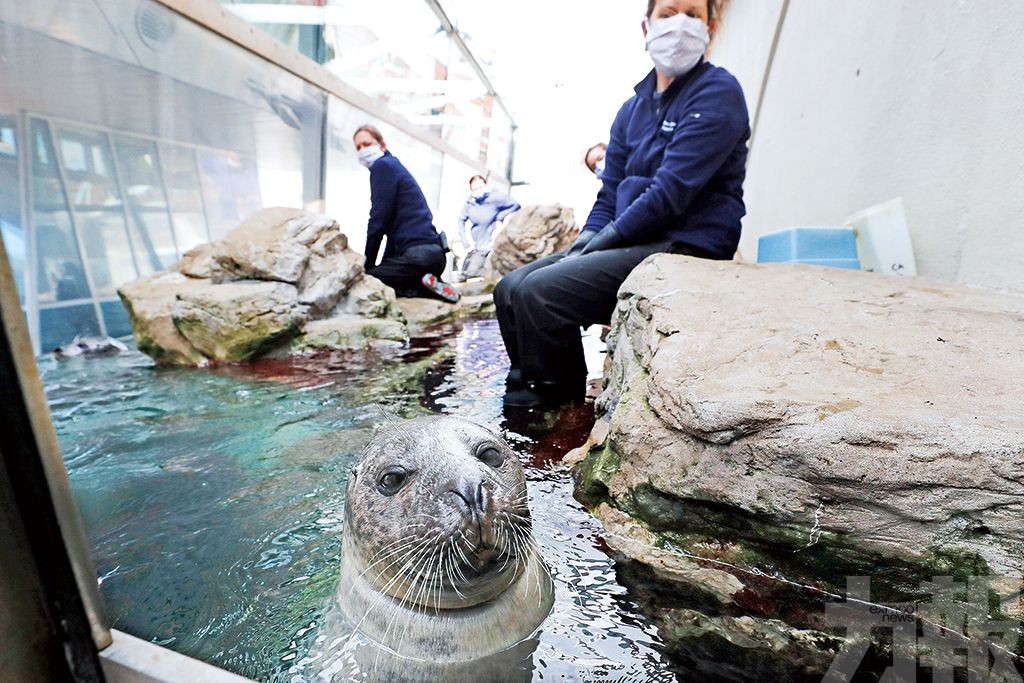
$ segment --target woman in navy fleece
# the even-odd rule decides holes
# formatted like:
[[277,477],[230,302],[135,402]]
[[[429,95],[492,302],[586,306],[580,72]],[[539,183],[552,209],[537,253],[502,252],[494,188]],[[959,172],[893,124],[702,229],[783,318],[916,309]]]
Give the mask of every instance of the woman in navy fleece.
[[[421,188],[401,162],[389,152],[380,131],[373,126],[363,125],[356,130],[353,139],[360,162],[370,170],[371,206],[367,229],[365,271],[394,289],[398,297],[421,297],[429,294],[453,303],[459,300],[458,292],[440,279],[446,266],[445,247],[432,221],[433,217]],[[381,243],[386,236],[387,241],[382,260],[376,263]]]
[[681,253],[709,259],[731,259],[738,244],[745,209],[742,190],[750,129],[744,96],[738,81],[726,71],[703,60],[714,26],[714,0],[648,0],[643,30],[654,69],[635,87],[635,95],[625,102],[612,125],[599,195],[578,239],[567,253],[553,255],[518,269],[501,280],[493,293],[500,327],[511,363],[505,405],[531,407],[562,402],[583,396],[587,371],[579,327],[609,322],[616,303],[617,291],[627,276],[644,258],[659,252]]

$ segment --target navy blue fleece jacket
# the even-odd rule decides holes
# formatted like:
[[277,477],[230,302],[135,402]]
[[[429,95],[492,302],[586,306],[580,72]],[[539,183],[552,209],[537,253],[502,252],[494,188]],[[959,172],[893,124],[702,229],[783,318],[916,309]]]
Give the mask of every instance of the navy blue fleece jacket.
[[376,263],[381,241],[387,237],[383,259],[402,253],[411,246],[422,244],[441,244],[440,237],[432,223],[433,217],[421,188],[403,164],[388,151],[370,166],[371,207],[368,223],[365,255],[367,268],[373,267]]
[[583,230],[600,230],[613,221],[627,244],[643,244],[667,238],[701,249],[714,258],[731,259],[740,239],[741,220],[745,213],[743,187],[750,132],[748,114],[742,89],[736,79],[725,70],[703,61],[682,77],[677,77],[665,92],[656,94],[656,75],[653,71],[635,87],[635,95],[622,106],[612,126],[600,192]]

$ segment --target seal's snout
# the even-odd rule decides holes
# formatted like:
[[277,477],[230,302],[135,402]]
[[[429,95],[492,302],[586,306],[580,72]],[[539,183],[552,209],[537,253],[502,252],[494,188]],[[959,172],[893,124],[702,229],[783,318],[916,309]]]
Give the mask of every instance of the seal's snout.
[[462,480],[455,485],[451,492],[461,499],[468,511],[472,514],[479,512],[482,508],[480,503],[483,495],[483,481],[476,481]]
[[495,531],[493,522],[494,510],[494,500],[490,486],[480,478],[464,478],[455,483],[449,492],[453,494],[457,500],[456,504],[462,509],[468,523],[467,536],[478,549],[492,549],[495,545]]

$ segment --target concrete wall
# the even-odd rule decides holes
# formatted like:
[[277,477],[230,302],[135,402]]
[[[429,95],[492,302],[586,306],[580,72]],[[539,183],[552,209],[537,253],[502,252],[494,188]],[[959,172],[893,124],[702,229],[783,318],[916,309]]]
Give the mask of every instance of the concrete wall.
[[[755,256],[758,236],[788,226],[837,224],[852,213],[899,196],[904,198],[920,274],[941,279],[1024,290],[1024,137],[1019,129],[1024,117],[1024,6],[1017,0],[856,0],[789,0],[732,0],[710,60],[733,71],[745,87],[753,118],[764,81],[763,103],[753,139],[746,187],[748,212],[741,249],[747,257]],[[783,8],[777,51],[766,81],[765,68]]]

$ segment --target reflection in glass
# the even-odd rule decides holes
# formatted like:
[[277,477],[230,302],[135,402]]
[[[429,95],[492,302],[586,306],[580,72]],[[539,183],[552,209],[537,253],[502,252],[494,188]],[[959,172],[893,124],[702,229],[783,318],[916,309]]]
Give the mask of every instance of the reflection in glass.
[[159,262],[152,243],[143,243],[148,249],[149,258],[140,258],[136,263],[131,251],[132,245],[125,227],[123,207],[106,134],[98,131],[60,126],[57,131],[61,159],[85,252],[92,283],[98,295],[113,294],[117,286],[137,278],[136,265],[144,276],[159,270]]
[[21,222],[21,212],[17,133],[16,120],[12,117],[0,117],[0,230],[19,294],[20,303],[25,304],[26,235]]
[[173,218],[174,234],[179,251],[183,254],[197,245],[211,241],[204,213],[194,149],[170,144],[161,144],[159,154],[169,203]]
[[58,174],[55,154],[48,126],[44,121],[33,119],[30,124],[33,223],[35,232],[38,300],[42,302],[79,299],[90,296],[76,236],[74,232],[63,186]]
[[107,336],[116,337],[128,336],[132,334],[132,326],[126,309],[120,300],[113,301],[100,302],[100,307],[106,328]]
[[[76,213],[91,278],[97,296],[106,296],[115,295],[117,287],[138,278],[129,244],[125,236],[124,222],[122,214],[98,210],[79,210]],[[143,274],[149,274],[155,271],[148,262]]]
[[201,185],[212,237],[216,239],[222,238],[248,216],[262,208],[257,166],[254,160],[235,153],[200,149],[198,153]]
[[85,336],[100,336],[100,328],[97,320],[95,308],[91,302],[87,304],[40,309],[40,346],[43,352],[48,352],[71,341],[76,335]]
[[133,228],[133,242],[136,247],[136,258],[139,262],[148,260],[148,266],[156,270],[162,270],[174,264],[179,257],[171,229],[167,200],[159,170],[156,144],[152,141],[117,136],[113,139],[127,203],[128,214]]

